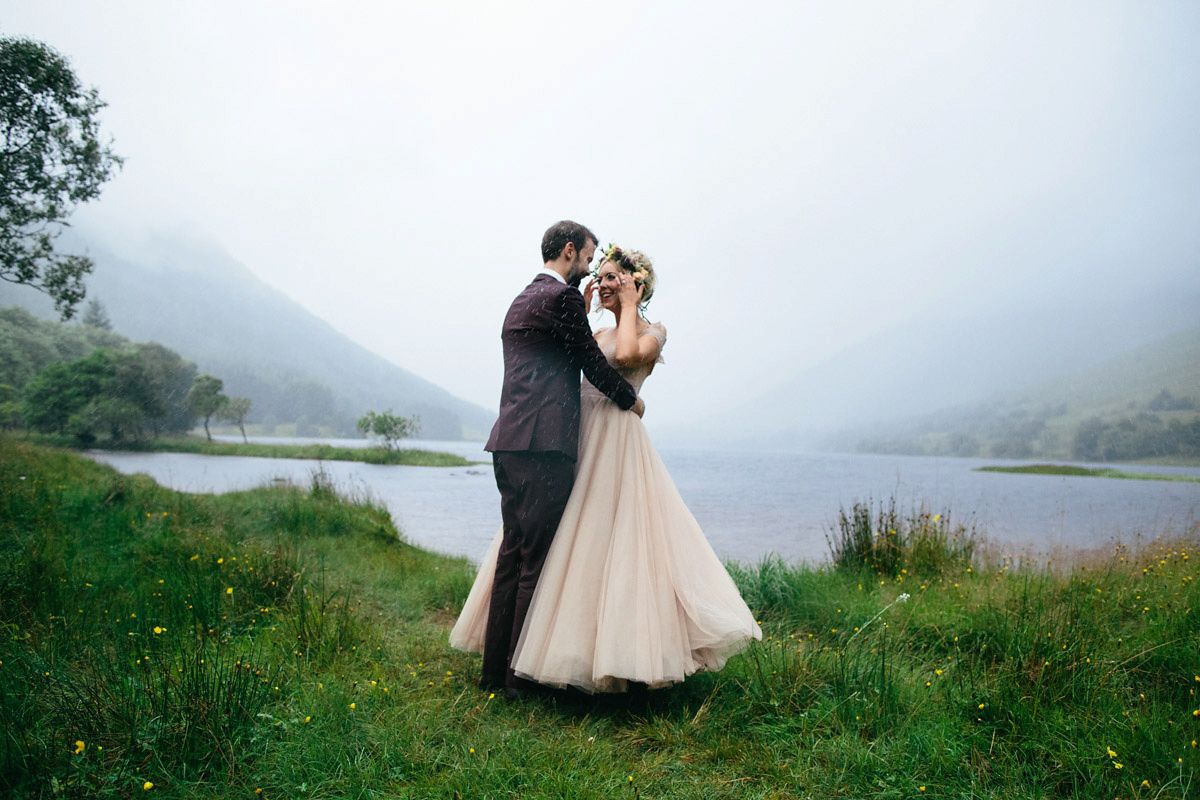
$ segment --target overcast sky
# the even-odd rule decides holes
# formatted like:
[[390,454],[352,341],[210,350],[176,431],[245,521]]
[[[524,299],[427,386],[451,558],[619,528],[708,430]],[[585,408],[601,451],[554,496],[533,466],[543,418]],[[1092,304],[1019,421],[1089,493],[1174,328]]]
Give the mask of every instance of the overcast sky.
[[155,230],[210,237],[263,279],[368,348],[488,409],[496,408],[501,376],[499,325],[509,301],[538,267],[541,232],[560,217],[583,221],[602,238],[648,252],[660,274],[649,317],[668,326],[667,362],[647,384],[648,418],[696,418],[903,320],[929,313],[978,313],[1029,297],[1113,297],[1132,279],[1193,281],[1200,272],[1200,4],[1192,2],[749,2],[445,2],[76,2],[0,0],[0,33],[40,38],[69,57],[78,75],[108,102],[103,125],[126,160],[123,171],[79,217],[134,242]]

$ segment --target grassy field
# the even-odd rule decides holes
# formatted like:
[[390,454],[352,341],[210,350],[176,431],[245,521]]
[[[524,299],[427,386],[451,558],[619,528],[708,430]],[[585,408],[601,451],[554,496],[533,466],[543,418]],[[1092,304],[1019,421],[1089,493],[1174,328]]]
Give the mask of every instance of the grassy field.
[[1200,482],[1200,477],[1175,474],[1130,472],[1109,468],[1088,468],[1068,465],[1038,464],[1021,466],[994,466],[980,467],[976,471],[1004,473],[1113,478],[1122,479],[1191,482]]
[[[464,466],[475,463],[456,455],[441,452],[404,448],[389,451],[379,447],[352,448],[348,447],[336,447],[326,444],[272,444],[211,441],[201,438],[164,436],[157,438],[116,442],[105,440],[95,443],[96,448],[138,452],[176,452],[206,455],[349,461],[375,464],[421,466]],[[67,447],[77,446],[71,437],[29,433],[24,435],[27,441],[48,446]]]
[[[881,543],[862,566],[731,565],[731,572],[764,626],[765,639],[714,674],[695,675],[680,686],[632,698],[555,697],[506,702],[477,689],[479,657],[450,650],[445,638],[474,576],[470,564],[409,546],[384,511],[315,477],[310,487],[267,488],[220,496],[181,495],[66,452],[0,439],[0,794],[13,797],[388,798],[1185,798],[1200,793],[1200,643],[1197,529],[1178,542],[1150,542],[1073,569],[1006,555],[987,565],[958,545],[943,559],[914,556],[947,540],[940,513],[870,532]],[[876,524],[855,508],[851,525]]]

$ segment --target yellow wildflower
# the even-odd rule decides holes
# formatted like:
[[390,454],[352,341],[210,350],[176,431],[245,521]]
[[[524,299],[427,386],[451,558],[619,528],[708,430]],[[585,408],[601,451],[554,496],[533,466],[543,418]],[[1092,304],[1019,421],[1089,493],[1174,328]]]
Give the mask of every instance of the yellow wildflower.
[[143,785],[143,790],[146,791],[153,789],[154,785],[151,781],[146,781]]
[[77,740],[75,743],[75,754],[80,754],[84,751],[85,747],[85,742],[81,740]]

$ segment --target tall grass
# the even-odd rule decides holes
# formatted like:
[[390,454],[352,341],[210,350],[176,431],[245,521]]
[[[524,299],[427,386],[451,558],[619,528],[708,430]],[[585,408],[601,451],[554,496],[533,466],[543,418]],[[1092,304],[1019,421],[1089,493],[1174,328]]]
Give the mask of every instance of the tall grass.
[[[217,497],[178,494],[77,457],[0,440],[0,795],[55,796],[281,797],[574,797],[589,798],[1066,797],[1195,798],[1200,755],[1198,529],[1175,541],[1152,541],[1055,572],[1011,555],[987,563],[957,543],[944,515],[898,519],[899,555],[820,566],[791,565],[776,559],[728,568],[764,627],[765,638],[715,672],[637,699],[560,695],[511,703],[477,689],[478,658],[448,649],[445,636],[471,585],[470,565],[409,546],[368,498],[348,496],[317,474],[311,486],[272,488]],[[915,557],[916,544],[937,533],[954,547],[930,560]],[[880,512],[871,510],[871,533],[880,532]]]
[[839,510],[836,530],[827,536],[834,565],[840,570],[853,573],[866,569],[881,575],[893,576],[904,573],[932,575],[969,565],[975,553],[977,537],[974,527],[961,524],[952,526],[949,512],[933,513],[924,507],[905,515],[899,512],[894,497],[876,509],[873,502],[855,502],[848,514],[844,508]]

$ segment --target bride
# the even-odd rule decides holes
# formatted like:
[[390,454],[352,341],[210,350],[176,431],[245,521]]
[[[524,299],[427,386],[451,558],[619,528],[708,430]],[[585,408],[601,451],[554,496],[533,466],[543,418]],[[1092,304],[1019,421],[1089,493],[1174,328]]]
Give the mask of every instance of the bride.
[[[721,669],[728,657],[762,635],[759,627],[678,492],[637,414],[626,414],[585,380],[581,388],[582,416],[575,484],[545,561],[511,665],[521,678],[556,687],[573,686],[587,692],[622,692],[631,681],[655,688],[670,685],[697,671]],[[649,323],[641,314],[654,292],[657,275],[645,254],[610,245],[583,294],[589,308],[594,297],[617,318],[615,327],[599,329],[594,337],[607,358],[638,391],[661,358],[667,330],[661,323]],[[459,649],[482,653],[493,574],[502,534],[496,536],[450,636],[450,644]]]

